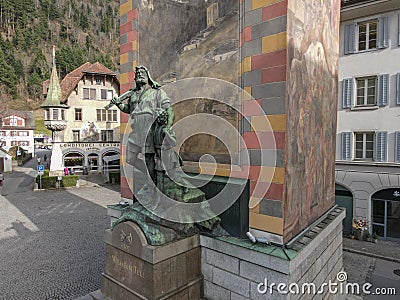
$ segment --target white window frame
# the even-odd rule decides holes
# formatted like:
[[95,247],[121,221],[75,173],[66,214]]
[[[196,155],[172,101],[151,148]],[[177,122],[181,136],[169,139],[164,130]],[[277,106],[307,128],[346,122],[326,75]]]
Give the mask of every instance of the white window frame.
[[[77,121],[82,121],[83,119],[83,112],[82,108],[75,108],[74,111],[74,120]],[[78,111],[76,110],[80,110],[80,119],[77,118],[77,115]]]
[[[93,88],[83,87],[82,94],[82,99],[85,100],[96,100],[97,98],[97,89]],[[88,96],[86,99],[84,91],[87,90],[88,90]],[[92,96],[92,91],[94,91],[94,99]]]
[[[80,142],[80,130],[72,130],[72,141],[75,142]],[[78,138],[76,141],[75,136],[76,132],[78,134]]]
[[[365,131],[367,132],[354,132],[354,160],[359,161],[374,161],[375,159],[376,152],[375,151],[376,145],[375,132],[369,131]],[[368,134],[372,135],[372,144],[373,142],[372,149],[372,158],[367,158],[366,156],[367,151],[366,147],[367,143],[367,136]],[[363,136],[362,157],[357,157],[357,135],[361,135],[362,134]]]
[[[378,101],[377,100],[377,76],[368,76],[364,77],[361,77],[355,78],[356,86],[356,97],[354,105],[355,107],[370,106],[376,106]],[[368,102],[368,96],[373,96],[368,94],[368,92],[370,87],[368,83],[370,79],[374,79],[374,101],[372,104]],[[359,86],[359,81],[364,81],[363,96],[363,104],[359,104],[358,102],[359,96],[359,91],[358,84]]]
[[[356,51],[359,52],[369,51],[378,49],[378,33],[379,19],[372,19],[364,21],[357,23],[356,40]],[[366,44],[365,49],[361,50],[360,49],[360,26],[364,24],[366,24],[366,38],[365,42]],[[370,24],[372,23],[375,22],[376,24],[376,28],[375,37],[376,35],[375,42],[375,47],[371,48],[370,47]]]

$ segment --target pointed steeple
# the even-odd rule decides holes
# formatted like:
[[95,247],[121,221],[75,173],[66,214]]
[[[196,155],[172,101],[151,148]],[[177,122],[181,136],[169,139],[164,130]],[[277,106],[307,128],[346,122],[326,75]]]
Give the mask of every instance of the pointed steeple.
[[56,68],[55,59],[55,47],[53,44],[52,71],[49,86],[48,92],[46,98],[44,102],[41,106],[42,108],[49,107],[69,107],[66,105],[61,103],[62,93]]

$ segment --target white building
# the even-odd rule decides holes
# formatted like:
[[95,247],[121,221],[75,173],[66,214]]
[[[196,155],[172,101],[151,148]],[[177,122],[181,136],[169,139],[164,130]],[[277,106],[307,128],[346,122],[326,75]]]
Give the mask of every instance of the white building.
[[4,149],[0,147],[0,173],[7,172],[11,172],[12,170],[12,155],[4,150]]
[[0,137],[0,145],[4,150],[8,152],[12,147],[18,147],[23,149],[29,153],[33,154],[34,150],[34,135],[35,123],[34,116],[32,111],[18,111],[10,110],[3,116],[1,116]]
[[348,208],[345,229],[349,230],[352,219],[365,219],[369,221],[371,231],[386,239],[400,239],[400,45],[400,0],[343,0],[341,12],[339,69],[339,91],[336,166],[337,203]]
[[[60,145],[62,150],[63,160],[63,166],[71,168],[78,172],[82,171],[84,167],[88,167],[90,171],[103,172],[103,169],[119,169],[120,139],[120,114],[118,108],[114,106],[110,109],[106,111],[105,107],[114,96],[118,96],[119,92],[119,83],[116,73],[110,70],[98,62],[92,64],[87,62],[66,75],[60,82],[60,87],[62,95],[58,104],[61,104],[68,108],[60,112],[59,108],[46,107],[44,112],[45,120],[58,120],[66,123],[66,128],[61,132]],[[50,81],[43,82],[43,92],[46,97]],[[106,157],[117,157],[111,164]]]

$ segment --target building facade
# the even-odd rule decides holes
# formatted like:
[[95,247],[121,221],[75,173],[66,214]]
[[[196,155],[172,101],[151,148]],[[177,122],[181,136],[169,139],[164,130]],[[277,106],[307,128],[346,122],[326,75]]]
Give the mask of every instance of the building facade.
[[4,116],[1,116],[0,137],[0,147],[8,152],[11,148],[16,147],[21,148],[28,153],[33,154],[34,150],[34,135],[35,123],[34,116],[32,111],[13,111],[9,110]]
[[[82,171],[84,167],[88,167],[89,171],[95,171],[103,173],[104,169],[119,169],[120,139],[120,115],[116,106],[106,111],[105,107],[113,97],[118,96],[119,92],[119,82],[115,73],[101,64],[97,62],[93,64],[87,62],[64,77],[60,84],[62,94],[61,99],[61,103],[69,108],[61,111],[57,108],[45,108],[45,120],[53,120],[57,119],[66,121],[66,127],[61,134],[61,146],[63,153],[63,163],[65,167],[71,168],[77,172]],[[50,81],[44,82],[43,91],[46,96]],[[110,161],[110,157],[115,159]]]
[[336,163],[336,194],[337,203],[347,207],[347,222],[344,230],[351,231],[351,219],[365,219],[369,221],[371,232],[376,232],[381,238],[392,239],[400,239],[400,45],[400,2],[396,0],[373,1],[349,0],[342,1],[340,35],[339,78],[339,94]]

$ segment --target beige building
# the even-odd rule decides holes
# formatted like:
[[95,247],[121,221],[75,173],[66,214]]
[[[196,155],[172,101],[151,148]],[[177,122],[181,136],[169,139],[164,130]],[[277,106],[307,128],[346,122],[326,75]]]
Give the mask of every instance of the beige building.
[[[114,166],[119,166],[120,116],[119,111],[115,106],[107,111],[104,107],[109,103],[111,99],[119,94],[119,82],[115,73],[98,62],[92,64],[87,62],[65,76],[60,83],[62,95],[61,99],[61,103],[69,108],[62,111],[60,116],[54,116],[54,113],[58,114],[59,110],[55,108],[45,108],[45,120],[53,119],[65,120],[67,125],[65,129],[61,132],[61,139],[63,154],[63,163],[65,167],[72,168],[79,173],[86,165],[92,171],[103,172],[104,167]],[[50,82],[46,81],[43,86],[43,91],[46,96]],[[109,157],[115,158],[115,165]]]

